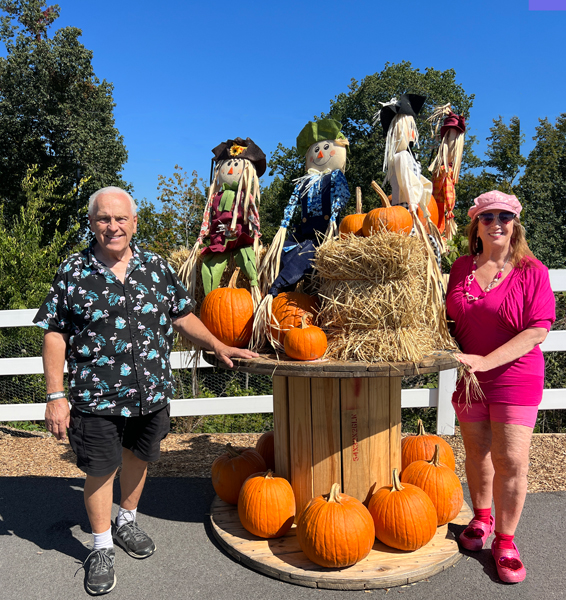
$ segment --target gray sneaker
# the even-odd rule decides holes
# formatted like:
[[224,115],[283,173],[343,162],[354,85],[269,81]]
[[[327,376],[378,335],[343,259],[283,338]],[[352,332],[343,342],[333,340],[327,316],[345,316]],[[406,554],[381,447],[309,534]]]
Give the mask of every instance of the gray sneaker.
[[115,553],[113,548],[102,548],[104,549],[93,550],[86,559],[82,565],[86,572],[85,579],[85,588],[88,593],[92,595],[101,595],[109,592],[116,586],[116,578],[114,570]]
[[149,557],[155,552],[156,546],[148,535],[138,526],[136,520],[128,521],[118,528],[115,523],[112,523],[112,533],[114,541],[126,551],[131,556],[135,558],[141,559]]

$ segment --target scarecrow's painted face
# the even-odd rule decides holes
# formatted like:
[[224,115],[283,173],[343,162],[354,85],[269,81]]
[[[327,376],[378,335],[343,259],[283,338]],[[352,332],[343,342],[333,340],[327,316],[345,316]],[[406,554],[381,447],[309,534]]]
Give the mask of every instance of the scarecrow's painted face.
[[319,171],[324,171],[328,169],[331,171],[338,169],[344,171],[346,163],[346,148],[337,144],[334,140],[326,140],[312,144],[306,155],[306,165],[307,169],[315,169]]
[[416,125],[413,117],[409,115],[399,115],[395,118],[394,125],[395,129],[394,134],[394,138],[396,142],[395,147],[395,152],[400,152],[408,149],[411,143],[416,142]]
[[218,172],[218,180],[220,187],[224,183],[232,184],[239,181],[243,173],[246,159],[238,158],[230,158],[230,159],[223,161]]

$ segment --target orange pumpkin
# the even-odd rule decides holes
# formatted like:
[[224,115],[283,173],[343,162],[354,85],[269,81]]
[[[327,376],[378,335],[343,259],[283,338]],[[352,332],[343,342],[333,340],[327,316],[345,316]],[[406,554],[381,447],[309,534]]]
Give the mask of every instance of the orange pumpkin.
[[356,213],[354,214],[348,215],[343,218],[339,226],[340,239],[346,238],[351,232],[357,236],[363,236],[363,230],[362,230],[364,219],[366,214],[362,212],[362,205],[361,190],[358,186],[356,189]]
[[258,473],[247,478],[241,488],[238,500],[238,514],[243,527],[252,534],[262,538],[277,538],[283,536],[292,526],[294,522],[296,506],[293,490],[290,484],[285,478],[275,477],[272,470],[262,473]]
[[284,292],[279,294],[273,299],[272,306],[271,328],[270,328],[271,334],[276,341],[283,345],[286,333],[294,327],[299,327],[301,323],[301,317],[306,313],[311,313],[311,317],[307,318],[307,324],[312,324],[312,315],[317,314],[317,299],[313,296],[297,292]]
[[313,316],[306,312],[301,318],[301,326],[294,328],[287,332],[284,341],[284,346],[286,354],[293,359],[306,361],[311,360],[315,360],[322,357],[326,351],[327,347],[327,338],[323,330],[316,326],[312,325],[307,325],[307,318]]
[[236,289],[236,282],[240,268],[236,268],[227,288],[217,288],[205,296],[200,312],[200,319],[212,334],[228,346],[242,348],[247,346],[252,334],[253,316],[254,308],[251,294],[245,289]]
[[389,199],[376,183],[372,182],[372,187],[378,194],[381,198],[382,204],[382,208],[376,208],[367,213],[362,228],[364,237],[368,237],[384,228],[388,231],[407,234],[412,230],[413,224],[412,217],[408,210],[401,206],[391,206]]
[[[439,212],[438,205],[436,201],[432,195],[427,206],[427,208],[430,214],[430,220],[439,228]],[[422,210],[419,206],[417,209],[417,215],[419,219],[425,228],[428,234],[428,226]]]
[[302,550],[311,561],[323,567],[340,568],[352,565],[363,559],[369,554],[374,542],[374,527],[372,518],[365,506],[358,500],[345,494],[339,494],[340,484],[334,483],[329,494],[312,499],[303,510],[297,523],[297,540]]
[[436,443],[440,446],[440,455],[439,453],[440,462],[455,471],[455,461],[454,454],[450,445],[444,440],[438,436],[430,434],[426,434],[422,420],[418,420],[418,434],[408,436],[402,439],[402,468],[403,470],[411,463],[417,460],[429,460],[433,457]]
[[212,484],[217,495],[225,502],[236,505],[238,501],[238,497],[243,483],[250,475],[266,471],[266,465],[262,456],[254,449],[250,448],[236,449],[229,442],[226,446],[228,452],[216,458],[212,465]]
[[416,550],[427,544],[435,536],[437,524],[437,516],[435,507],[431,500],[425,492],[415,485],[407,484],[403,486],[399,480],[397,469],[393,469],[392,485],[380,488],[370,499],[368,509],[373,519],[375,530],[375,536],[383,543],[399,550],[410,551]]
[[420,460],[413,462],[404,469],[401,475],[401,482],[415,485],[423,490],[431,498],[437,513],[437,526],[443,525],[453,520],[459,513],[463,504],[463,490],[459,479],[452,469],[441,463],[439,457],[440,451],[437,443],[433,458],[429,461]]
[[268,469],[275,470],[274,443],[274,431],[268,431],[263,434],[258,440],[256,444],[256,450],[264,459],[266,463]]

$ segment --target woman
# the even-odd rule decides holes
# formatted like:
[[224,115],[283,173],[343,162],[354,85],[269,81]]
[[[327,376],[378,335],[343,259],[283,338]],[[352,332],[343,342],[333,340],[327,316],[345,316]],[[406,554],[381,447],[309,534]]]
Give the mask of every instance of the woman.
[[[453,334],[464,352],[457,357],[479,380],[485,399],[467,398],[463,378],[452,396],[466,451],[466,471],[475,517],[460,536],[460,542],[468,550],[481,550],[488,537],[495,531],[495,538],[491,547],[500,579],[505,582],[519,582],[525,578],[525,569],[513,539],[526,496],[529,446],[543,389],[544,361],[539,345],[543,342],[555,318],[555,301],[550,285],[548,271],[529,250],[519,218],[522,207],[516,197],[492,190],[476,198],[468,213],[472,220],[468,233],[470,254],[457,260],[451,270],[447,296],[447,314],[455,322]],[[492,498],[495,506],[495,520],[491,513]]]

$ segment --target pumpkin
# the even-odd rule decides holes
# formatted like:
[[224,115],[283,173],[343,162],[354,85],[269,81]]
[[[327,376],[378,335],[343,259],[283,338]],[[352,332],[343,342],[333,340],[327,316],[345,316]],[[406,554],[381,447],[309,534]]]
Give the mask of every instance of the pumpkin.
[[229,442],[226,446],[227,452],[216,458],[212,465],[212,484],[217,495],[225,502],[236,505],[238,501],[238,497],[243,483],[250,475],[257,473],[266,471],[266,465],[264,460],[260,454],[253,448],[236,449]]
[[288,331],[284,339],[284,345],[285,353],[293,359],[306,361],[311,360],[315,360],[323,356],[327,348],[327,338],[323,330],[316,326],[307,324],[307,318],[313,316],[306,312],[301,318],[301,326]]
[[348,215],[343,218],[339,226],[340,238],[345,238],[351,233],[357,236],[363,236],[363,229],[362,231],[363,224],[366,214],[362,212],[362,203],[361,190],[358,186],[356,189],[356,213],[354,214]]
[[252,534],[262,538],[277,538],[283,536],[292,526],[294,522],[296,506],[293,490],[290,484],[285,478],[275,477],[272,471],[268,470],[267,472],[254,474],[247,478],[241,488],[238,500],[238,513],[242,526]]
[[209,331],[217,338],[228,346],[242,348],[247,346],[252,334],[254,306],[251,294],[245,289],[236,289],[236,283],[240,268],[236,268],[227,288],[217,288],[206,295],[201,305],[200,318]]
[[407,209],[401,206],[391,206],[388,198],[376,183],[372,182],[373,189],[377,191],[381,198],[383,207],[374,209],[367,213],[362,228],[364,236],[369,237],[373,233],[385,229],[392,232],[408,234],[412,230],[413,222],[411,215]]
[[410,484],[402,485],[399,479],[397,469],[393,469],[392,486],[385,486],[379,489],[370,499],[368,509],[373,519],[375,530],[375,536],[383,543],[399,550],[410,551],[416,550],[427,544],[435,536],[437,525],[437,514],[433,502],[425,492],[417,486]]
[[440,451],[437,443],[433,457],[430,461],[420,460],[413,462],[404,469],[401,475],[401,482],[413,484],[420,488],[430,497],[436,509],[438,526],[443,525],[453,520],[459,513],[463,504],[463,490],[459,479],[452,469],[441,463],[439,457]]
[[366,507],[358,500],[345,494],[339,494],[340,484],[334,483],[329,494],[313,498],[302,511],[297,523],[296,533],[298,542],[302,550],[311,561],[323,567],[340,568],[352,565],[363,559],[369,554],[374,542],[374,531],[373,520]]
[[[432,195],[427,206],[428,211],[430,214],[430,219],[435,226],[439,227],[439,212],[438,205],[436,201]],[[424,214],[420,206],[417,209],[417,216],[427,232],[430,233],[426,219],[424,218]]]
[[270,330],[273,338],[283,346],[284,340],[287,332],[293,328],[301,326],[301,317],[306,313],[311,313],[311,317],[307,318],[307,324],[312,324],[312,315],[317,314],[317,301],[316,297],[297,292],[284,292],[278,294],[273,300],[271,309],[272,313]]
[[440,455],[439,453],[440,462],[455,471],[455,461],[454,454],[450,445],[439,436],[426,434],[422,420],[418,420],[418,434],[408,436],[402,439],[402,468],[403,470],[411,463],[417,460],[429,460],[433,457],[436,443],[440,446]]
[[256,451],[264,458],[266,465],[268,469],[275,470],[274,441],[274,431],[268,431],[263,434],[258,440],[256,444]]

